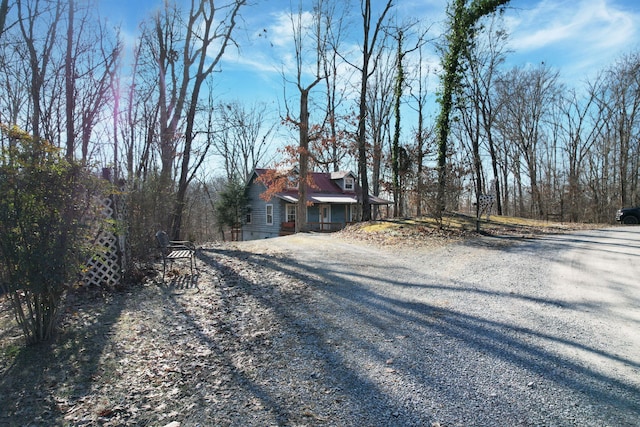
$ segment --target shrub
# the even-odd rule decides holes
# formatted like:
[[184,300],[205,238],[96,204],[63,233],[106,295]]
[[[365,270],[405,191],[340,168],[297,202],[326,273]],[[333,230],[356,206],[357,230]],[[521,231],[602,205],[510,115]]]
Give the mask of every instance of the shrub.
[[98,178],[93,177],[79,164],[67,161],[56,147],[44,140],[36,140],[18,129],[2,127],[4,142],[0,152],[0,290],[8,296],[17,321],[28,344],[49,340],[54,332],[61,301],[68,286],[75,282],[90,254],[88,218],[93,220],[97,217],[90,212],[93,196],[98,194],[100,183]]

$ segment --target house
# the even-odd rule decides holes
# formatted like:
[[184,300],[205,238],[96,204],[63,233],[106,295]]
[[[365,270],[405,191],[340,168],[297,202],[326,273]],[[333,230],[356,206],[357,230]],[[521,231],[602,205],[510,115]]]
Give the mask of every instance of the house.
[[[327,173],[315,172],[309,172],[313,185],[307,185],[307,221],[310,231],[317,231],[328,232],[340,230],[357,218],[359,188],[356,183],[356,176],[351,172],[345,171]],[[298,198],[297,180],[291,179],[284,190],[276,193],[270,200],[266,201],[261,197],[267,190],[267,185],[257,178],[263,177],[273,171],[266,169],[256,169],[249,178],[246,191],[249,202],[249,212],[242,227],[242,240],[251,240],[267,238],[290,234],[295,231],[296,209]],[[370,195],[369,200],[372,205],[388,205],[390,202],[375,196]]]

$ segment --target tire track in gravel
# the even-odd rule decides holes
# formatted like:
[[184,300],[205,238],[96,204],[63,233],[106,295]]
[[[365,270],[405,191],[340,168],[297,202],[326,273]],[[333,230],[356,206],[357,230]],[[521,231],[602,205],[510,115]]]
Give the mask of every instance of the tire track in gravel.
[[[318,342],[330,343],[333,360],[338,360],[344,378],[358,378],[371,386],[364,390],[349,390],[350,382],[332,384],[351,396],[349,402],[361,402],[357,411],[331,410],[341,421],[337,425],[513,425],[637,425],[640,418],[638,340],[626,334],[638,326],[637,288],[633,288],[638,268],[612,271],[610,265],[621,250],[621,228],[610,231],[590,231],[536,239],[480,238],[435,248],[407,247],[381,248],[325,235],[301,235],[240,244],[243,250],[280,252],[290,259],[289,265],[303,275],[319,276],[313,307],[307,307],[311,321],[322,335]],[[637,229],[624,229],[624,237],[637,251]],[[638,254],[622,256],[637,263]],[[340,374],[332,377],[339,382]]]

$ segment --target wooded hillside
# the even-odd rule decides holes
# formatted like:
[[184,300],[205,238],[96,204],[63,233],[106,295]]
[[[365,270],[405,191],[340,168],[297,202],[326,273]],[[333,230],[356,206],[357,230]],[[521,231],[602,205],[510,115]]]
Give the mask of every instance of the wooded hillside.
[[[238,26],[244,14],[259,6],[240,0],[168,3],[143,19],[133,40],[107,23],[93,3],[74,0],[16,0],[3,2],[0,31],[0,121],[62,148],[69,159],[79,160],[92,171],[110,167],[112,180],[119,183],[127,197],[127,228],[134,251],[142,254],[157,229],[167,229],[174,238],[210,240],[221,238],[213,207],[220,193],[231,183],[241,182],[253,168],[300,161],[302,154],[311,171],[353,170],[371,193],[394,199],[394,216],[417,216],[435,213],[438,184],[445,184],[445,210],[471,212],[479,194],[496,194],[496,214],[580,222],[612,222],[616,208],[640,204],[639,176],[640,142],[640,52],[631,51],[613,63],[602,64],[597,77],[567,84],[560,71],[545,64],[511,66],[503,13],[485,16],[467,29],[468,43],[461,52],[459,82],[452,98],[451,126],[446,155],[447,182],[438,183],[435,111],[439,110],[439,73],[424,60],[433,51],[444,52],[451,37],[415,20],[400,24],[392,19],[399,2],[372,5],[370,1],[303,0],[288,11],[297,67],[281,71],[283,81],[269,104],[216,93],[216,84],[225,79],[224,58],[239,47],[236,32],[258,30]],[[2,148],[14,143],[4,131],[0,137]],[[259,39],[272,37],[265,28]],[[354,44],[364,49],[354,53]],[[475,2],[459,2],[471,7]]]

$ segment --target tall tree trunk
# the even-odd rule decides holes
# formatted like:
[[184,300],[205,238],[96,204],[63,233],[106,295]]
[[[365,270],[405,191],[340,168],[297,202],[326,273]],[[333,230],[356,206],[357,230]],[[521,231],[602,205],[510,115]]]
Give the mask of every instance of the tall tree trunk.
[[[162,141],[168,145],[163,146],[161,184],[163,189],[169,189],[171,164],[175,155],[175,142],[177,125],[184,115],[186,116],[186,125],[177,190],[169,220],[172,239],[180,239],[183,215],[186,203],[187,188],[204,159],[207,147],[195,163],[191,165],[192,159],[193,143],[196,137],[195,124],[200,93],[203,83],[219,63],[231,39],[232,33],[236,25],[236,19],[242,6],[246,4],[246,0],[236,0],[228,6],[216,8],[214,0],[193,1],[189,13],[182,55],[182,72],[177,93],[171,100],[172,105],[161,104],[161,125],[163,129]],[[164,59],[172,64],[178,60],[173,57],[172,47],[164,46]],[[160,20],[156,19],[158,40],[162,44],[164,40]],[[214,41],[220,42],[214,53],[208,50]],[[161,84],[165,74],[161,61],[160,72]],[[160,98],[166,102],[165,92],[161,87]],[[220,27],[214,26],[218,20],[225,23]],[[223,10],[227,11],[224,17],[217,16]],[[189,102],[186,102],[188,90],[191,90]],[[197,63],[195,71],[190,68]],[[171,118],[168,117],[171,109]]]
[[418,106],[418,125],[416,139],[417,150],[416,157],[417,166],[416,169],[417,178],[416,189],[416,216],[418,217],[422,216],[422,204],[424,184],[423,169],[425,139],[423,133],[424,122],[423,113],[423,106],[421,102]]
[[371,206],[369,200],[369,188],[367,158],[367,139],[366,134],[367,100],[368,80],[376,64],[371,62],[379,33],[382,29],[382,24],[388,11],[392,6],[394,0],[388,0],[373,30],[373,34],[370,38],[370,32],[372,28],[372,19],[371,0],[361,0],[361,9],[363,20],[362,66],[360,70],[361,76],[357,138],[358,152],[358,173],[361,185],[361,199],[362,221],[367,221],[371,220]]
[[8,0],[1,0],[0,3],[0,37],[1,37],[4,31],[6,24],[6,18],[8,14],[9,8]]
[[473,35],[472,29],[480,18],[493,12],[500,6],[506,4],[510,0],[475,0],[467,7],[467,0],[453,0],[453,5],[451,13],[447,49],[443,58],[442,96],[440,100],[441,108],[437,121],[438,153],[437,169],[438,173],[438,188],[435,215],[441,219],[446,208],[447,169],[448,141],[450,129],[450,116],[453,105],[453,96],[460,83],[460,61],[462,52],[466,49]]
[[66,157],[70,160],[74,159],[75,141],[74,117],[75,105],[75,68],[73,58],[74,22],[74,17],[75,7],[74,0],[69,0],[68,9],[68,20],[65,62],[65,91],[66,131]]
[[394,128],[394,133],[392,145],[392,181],[394,201],[394,217],[397,218],[403,216],[401,199],[400,194],[401,190],[400,185],[400,143],[399,143],[401,127],[400,123],[401,119],[401,114],[400,110],[404,81],[404,74],[402,61],[404,55],[402,49],[403,34],[401,30],[398,32],[397,65],[396,81],[394,95],[395,100],[394,109],[394,115],[395,119]]
[[305,89],[300,88],[300,110],[299,133],[299,169],[298,192],[298,202],[296,208],[296,215],[295,232],[301,232],[308,231],[307,218],[307,185],[308,175],[309,153],[309,122],[308,101],[309,91],[312,86]]
[[369,187],[367,162],[366,123],[366,103],[367,79],[363,76],[368,75],[368,56],[363,65],[362,72],[363,78],[362,78],[360,91],[361,91],[359,106],[358,141],[358,173],[360,182],[361,200],[360,199],[362,214],[361,221],[369,221],[371,218],[371,207],[369,201]]
[[495,146],[491,132],[487,133],[487,140],[489,148],[490,155],[493,174],[495,178],[495,184],[496,206],[497,211],[498,215],[503,215],[503,214],[500,185],[499,175],[498,164],[498,160],[496,151]]

